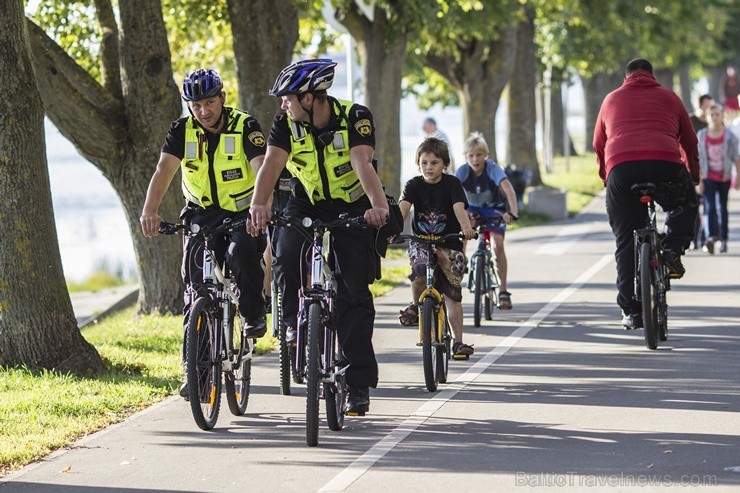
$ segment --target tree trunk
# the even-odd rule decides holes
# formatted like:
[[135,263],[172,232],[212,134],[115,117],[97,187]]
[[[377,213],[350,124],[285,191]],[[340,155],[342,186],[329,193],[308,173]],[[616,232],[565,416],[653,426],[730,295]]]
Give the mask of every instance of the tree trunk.
[[667,69],[655,69],[654,74],[657,81],[662,85],[672,90],[674,89],[673,76],[674,74],[672,69]]
[[[180,275],[182,250],[180,240],[171,237],[147,239],[141,234],[139,219],[149,181],[157,163],[161,146],[170,123],[182,114],[182,103],[172,73],[169,49],[159,0],[130,0],[120,3],[119,51],[102,51],[104,67],[120,67],[120,97],[118,86],[109,80],[102,87],[35,24],[28,22],[35,72],[47,116],[75,146],[80,154],[97,167],[110,182],[122,202],[133,244],[141,283],[139,306],[141,312],[177,313],[181,312],[183,287]],[[159,213],[165,220],[176,221],[183,203],[178,174],[160,206]],[[109,16],[100,22],[113,29]],[[108,69],[106,77],[117,72]]]
[[509,130],[507,150],[507,158],[509,163],[528,169],[532,172],[532,185],[536,186],[542,184],[536,150],[536,111],[535,107],[536,95],[536,73],[533,14],[530,9],[526,9],[526,18],[520,22],[517,37],[516,62],[509,86],[508,114],[509,122]]
[[616,73],[612,74],[597,74],[590,78],[583,78],[585,105],[586,129],[586,137],[585,148],[586,152],[593,152],[593,133],[601,104],[605,96],[610,92],[618,88],[623,80],[621,74]]
[[694,111],[691,91],[692,87],[692,83],[690,75],[690,67],[687,63],[681,67],[679,72],[680,86],[680,90],[681,98],[688,113],[692,113]]
[[237,70],[237,78],[239,89],[239,107],[256,117],[263,127],[264,133],[269,133],[273,118],[280,108],[279,98],[270,97],[268,93],[281,69],[289,64],[298,38],[298,12],[291,0],[227,0],[233,40],[234,54]]
[[95,348],[84,339],[79,331],[65,284],[55,227],[45,149],[42,101],[35,83],[28,36],[23,10],[24,2],[20,0],[6,2],[0,22],[0,72],[0,152],[0,229],[2,236],[0,243],[0,353],[0,365],[25,365],[32,368],[43,368],[80,373],[104,371],[105,367]]
[[463,129],[465,139],[474,131],[480,132],[488,142],[490,157],[497,162],[495,117],[503,90],[511,77],[516,59],[516,38],[517,26],[509,27],[497,41],[485,41],[474,39],[458,42],[458,53],[445,56],[430,54],[426,56],[426,64],[444,77],[456,88],[463,114]]
[[362,91],[365,95],[365,104],[373,114],[376,134],[376,147],[374,155],[378,162],[378,174],[387,192],[397,198],[400,193],[401,182],[400,108],[402,81],[406,58],[407,33],[404,26],[389,20],[384,9],[376,6],[374,10],[374,20],[370,21],[357,10],[357,6],[352,4],[351,8],[338,14],[337,20],[345,26],[356,42],[363,72],[362,77]]

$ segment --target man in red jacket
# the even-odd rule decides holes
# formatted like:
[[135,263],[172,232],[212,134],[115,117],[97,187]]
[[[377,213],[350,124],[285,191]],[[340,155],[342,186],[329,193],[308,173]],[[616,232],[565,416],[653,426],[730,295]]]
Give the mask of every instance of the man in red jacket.
[[631,190],[634,183],[651,182],[657,185],[671,184],[669,196],[655,198],[667,213],[664,260],[673,278],[681,278],[685,271],[680,258],[691,241],[698,208],[694,185],[699,182],[699,170],[697,140],[689,116],[680,99],[671,89],[661,86],[654,77],[651,63],[644,59],[634,59],[627,64],[625,80],[621,87],[607,95],[602,104],[594,130],[593,145],[599,165],[599,174],[606,186],[606,206],[611,228],[616,238],[617,285],[619,294],[616,300],[623,313],[622,323],[627,329],[642,328],[641,305],[633,296],[634,266],[633,231],[645,225],[645,207]]

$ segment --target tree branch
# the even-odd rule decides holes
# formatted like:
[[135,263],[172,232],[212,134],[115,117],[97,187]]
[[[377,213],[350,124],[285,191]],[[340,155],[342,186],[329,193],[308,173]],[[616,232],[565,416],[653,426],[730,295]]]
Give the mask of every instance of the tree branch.
[[360,12],[358,7],[352,1],[350,5],[347,9],[338,8],[335,12],[335,17],[349,32],[353,39],[358,40],[364,39],[364,31],[369,27],[370,21]]
[[115,18],[114,12],[110,0],[94,0],[98,21],[102,34],[102,38],[100,50],[103,85],[113,96],[120,100],[123,96],[122,93],[120,67],[118,36],[118,27]]
[[64,136],[74,143],[81,154],[90,161],[100,165],[115,158],[110,149],[120,149],[125,136],[124,117],[122,103],[114,97],[83,69],[36,24],[26,18],[33,58],[34,71],[46,114]]

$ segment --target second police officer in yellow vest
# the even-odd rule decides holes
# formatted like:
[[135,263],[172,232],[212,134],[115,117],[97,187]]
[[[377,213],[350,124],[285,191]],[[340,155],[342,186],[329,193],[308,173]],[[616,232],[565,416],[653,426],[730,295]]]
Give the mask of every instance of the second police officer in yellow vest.
[[[258,173],[251,210],[253,234],[261,233],[271,216],[268,200],[280,173],[286,165],[295,177],[294,190],[285,211],[289,216],[318,218],[325,221],[334,220],[343,212],[353,216],[363,216],[368,224],[379,228],[385,223],[389,212],[388,203],[372,162],[375,144],[375,135],[372,114],[365,106],[335,99],[327,95],[326,90],[332,85],[336,63],[327,59],[297,61],[287,67],[279,74],[270,94],[281,98],[283,113],[276,116],[271,129],[264,164]],[[375,248],[375,229],[370,228],[362,230],[334,230],[335,273],[338,281],[336,315],[340,344],[350,365],[346,374],[349,391],[347,414],[364,415],[369,409],[369,387],[377,387],[378,369],[372,343],[375,310],[369,286],[374,280],[378,266]],[[298,291],[302,281],[300,261],[305,236],[293,227],[282,232],[276,248],[275,277],[286,294],[283,303],[284,323],[293,330],[297,325]]]

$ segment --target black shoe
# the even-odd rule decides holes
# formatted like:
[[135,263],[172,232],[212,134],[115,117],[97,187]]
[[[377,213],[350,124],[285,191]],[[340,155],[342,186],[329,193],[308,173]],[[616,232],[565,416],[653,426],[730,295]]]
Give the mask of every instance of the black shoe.
[[637,313],[629,314],[625,314],[623,311],[622,321],[622,325],[628,330],[638,329],[643,327],[643,323],[641,314]]
[[669,272],[669,277],[673,279],[680,279],[685,273],[685,269],[681,261],[681,256],[677,252],[670,250],[665,250],[663,254],[663,261]]
[[186,383],[182,383],[179,390],[179,395],[187,401],[189,401],[189,395],[188,384]]
[[708,253],[713,256],[715,249],[715,243],[716,239],[713,237],[708,237],[703,247],[703,251]]
[[353,416],[364,416],[369,410],[369,405],[370,401],[369,396],[369,388],[365,386],[363,387],[356,386],[354,387],[349,387],[349,393],[347,405],[346,415]]
[[257,339],[262,337],[266,334],[267,328],[266,323],[266,319],[263,317],[259,318],[248,321],[244,329],[244,333],[245,337]]

